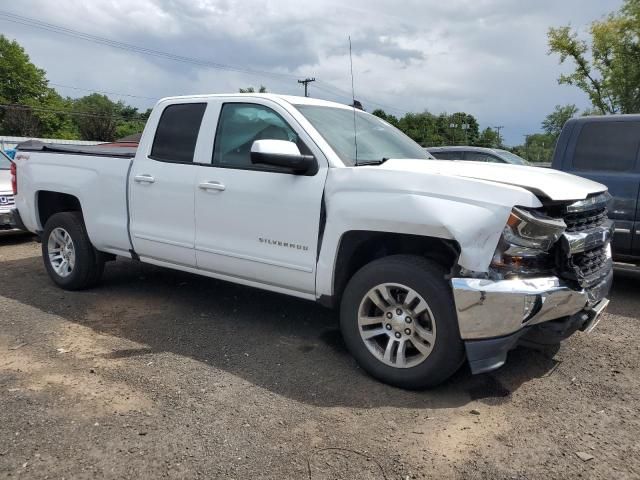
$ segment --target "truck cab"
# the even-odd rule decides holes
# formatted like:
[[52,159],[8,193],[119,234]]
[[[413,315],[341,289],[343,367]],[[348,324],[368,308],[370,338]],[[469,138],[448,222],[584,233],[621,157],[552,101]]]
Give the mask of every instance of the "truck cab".
[[640,184],[640,115],[612,115],[608,116],[594,116],[571,119],[564,126],[555,149],[552,164],[553,168],[596,181],[606,185],[612,198],[608,206],[608,217],[614,221],[615,227],[612,246],[614,259],[623,262],[640,264],[640,213],[639,206]]

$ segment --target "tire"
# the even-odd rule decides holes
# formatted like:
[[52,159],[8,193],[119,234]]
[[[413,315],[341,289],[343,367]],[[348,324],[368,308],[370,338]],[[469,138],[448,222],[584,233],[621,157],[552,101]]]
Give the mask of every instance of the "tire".
[[61,212],[51,216],[46,223],[42,236],[42,253],[45,269],[55,284],[66,290],[79,290],[88,288],[95,285],[101,280],[104,269],[104,257],[100,252],[96,251],[90,241],[80,212]]
[[[342,334],[347,347],[360,366],[372,376],[388,384],[407,389],[422,389],[440,384],[456,372],[464,360],[464,346],[460,338],[456,312],[450,286],[446,281],[444,267],[422,257],[410,255],[394,255],[374,261],[361,268],[350,280],[342,296],[340,318]],[[390,342],[397,346],[389,347]]]

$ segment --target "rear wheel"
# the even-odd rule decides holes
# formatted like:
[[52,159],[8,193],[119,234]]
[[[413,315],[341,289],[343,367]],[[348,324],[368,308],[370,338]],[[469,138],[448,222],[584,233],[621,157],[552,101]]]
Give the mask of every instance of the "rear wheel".
[[59,286],[68,290],[77,290],[93,286],[101,279],[104,268],[104,258],[92,245],[87,234],[81,214],[77,212],[61,212],[51,216],[46,223],[42,237],[42,253],[45,267],[51,279]]
[[365,266],[353,276],[344,292],[341,307],[341,328],[347,346],[360,365],[371,375],[387,383],[404,388],[425,388],[440,383],[453,374],[460,366],[464,358],[464,349],[460,338],[451,290],[444,277],[444,270],[437,264],[418,256],[396,255],[377,260]]

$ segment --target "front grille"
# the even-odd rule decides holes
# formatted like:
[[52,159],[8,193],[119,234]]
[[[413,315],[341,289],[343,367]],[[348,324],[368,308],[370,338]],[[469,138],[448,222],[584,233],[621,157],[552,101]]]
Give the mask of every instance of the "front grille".
[[607,221],[607,207],[601,207],[591,210],[574,213],[567,213],[562,216],[567,226],[566,231],[571,233],[584,231],[601,226]]
[[611,262],[608,244],[565,258],[561,270],[563,277],[576,282],[582,287],[589,287],[599,282],[607,274],[611,267]]
[[[609,243],[598,242],[594,245],[590,245],[588,241],[584,243],[587,250],[571,254],[569,243],[561,239],[555,247],[556,255],[556,264],[559,276],[582,288],[589,288],[600,282],[608,274],[612,267]],[[607,203],[610,197],[606,193],[591,196],[584,200],[568,204],[557,203],[548,207],[546,213],[553,218],[562,218],[566,225],[566,234],[585,235],[584,239],[590,239],[589,235],[595,235],[595,240],[599,239],[598,232],[608,228]]]

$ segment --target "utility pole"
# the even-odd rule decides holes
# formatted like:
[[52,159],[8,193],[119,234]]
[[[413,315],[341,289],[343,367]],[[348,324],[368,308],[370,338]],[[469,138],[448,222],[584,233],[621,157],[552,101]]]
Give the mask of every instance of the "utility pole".
[[304,96],[307,97],[308,97],[308,84],[315,81],[316,80],[315,77],[313,78],[307,78],[303,80],[298,80],[298,83],[304,85]]
[[500,132],[504,127],[505,126],[494,126],[493,128],[497,131],[498,141],[498,147],[502,146],[502,144]]

